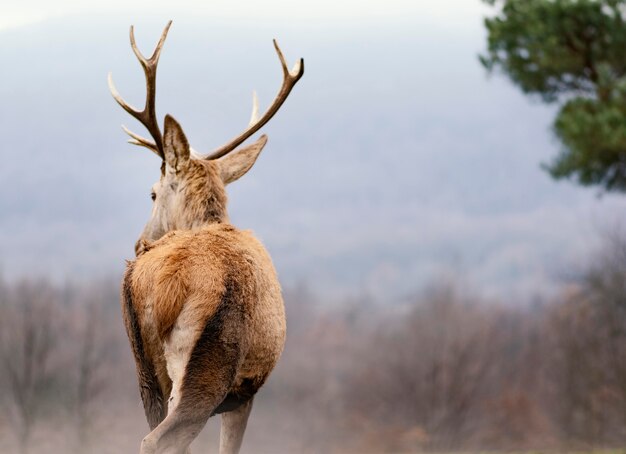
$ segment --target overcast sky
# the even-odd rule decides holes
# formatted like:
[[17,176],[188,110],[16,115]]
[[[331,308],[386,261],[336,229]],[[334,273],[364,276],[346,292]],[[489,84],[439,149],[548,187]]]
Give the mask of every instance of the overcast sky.
[[280,83],[280,71],[270,41],[277,36],[290,63],[303,56],[307,72],[279,113],[265,129],[271,140],[251,172],[229,188],[231,218],[237,226],[253,229],[266,244],[286,285],[303,280],[324,294],[371,293],[378,296],[407,294],[452,270],[490,296],[517,301],[557,290],[598,246],[600,233],[615,227],[626,207],[623,195],[604,195],[568,182],[554,182],[540,167],[560,150],[549,129],[555,109],[525,97],[502,76],[487,77],[476,56],[485,48],[482,19],[487,10],[478,0],[386,1],[319,1],[304,2],[176,2],[110,2],[97,7],[78,1],[0,3],[0,137],[0,265],[6,278],[35,274],[61,279],[119,274],[150,211],[149,188],[158,176],[158,163],[152,154],[126,145],[121,122],[142,135],[142,128],[113,103],[106,85],[106,74],[111,70],[118,89],[131,103],[140,104],[145,90],[141,71],[128,45],[128,25],[135,24],[139,47],[149,54],[167,19],[175,19],[159,64],[158,114],[171,113],[181,122],[194,148],[206,152],[239,132],[249,117],[252,89],[258,89],[261,109],[269,103]]
[[226,0],[199,1],[195,0],[180,0],[176,2],[162,0],[129,2],[122,0],[111,0],[104,2],[85,2],[84,0],[22,1],[11,0],[0,3],[0,28],[15,27],[48,19],[76,15],[108,13],[145,16],[149,15],[171,17],[175,19],[177,15],[203,15],[213,18],[225,18],[242,20],[277,21],[339,21],[356,22],[366,20],[409,20],[416,17],[458,25],[468,24],[470,20],[482,14],[486,9],[479,1],[469,0],[320,0],[293,1],[289,0],[252,1]]

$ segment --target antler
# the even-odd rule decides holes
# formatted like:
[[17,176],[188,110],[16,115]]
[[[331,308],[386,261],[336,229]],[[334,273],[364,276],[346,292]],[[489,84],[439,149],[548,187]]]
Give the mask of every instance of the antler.
[[283,55],[275,39],[274,38],[273,42],[283,70],[283,82],[280,90],[273,103],[260,119],[257,119],[258,115],[258,102],[256,98],[256,94],[253,95],[253,112],[249,127],[243,132],[225,145],[219,148],[203,159],[211,160],[219,158],[227,154],[232,151],[263,126],[276,114],[289,95],[292,89],[304,73],[304,62],[302,58],[295,64],[293,70],[289,71]]
[[143,69],[145,74],[147,93],[144,109],[141,111],[131,106],[123,100],[114,86],[111,72],[108,76],[108,81],[110,90],[114,98],[120,106],[144,125],[155,141],[153,142],[132,132],[123,126],[124,131],[131,137],[129,143],[149,148],[163,159],[164,159],[162,136],[156,116],[155,106],[156,84],[156,72],[161,50],[172,22],[173,21],[169,21],[165,28],[157,45],[151,57],[146,59],[137,48],[134,35],[134,27],[130,26],[130,40],[132,49]]

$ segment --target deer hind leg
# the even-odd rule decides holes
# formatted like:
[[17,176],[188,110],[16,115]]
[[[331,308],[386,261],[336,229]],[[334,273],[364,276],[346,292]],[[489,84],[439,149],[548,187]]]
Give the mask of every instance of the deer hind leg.
[[219,454],[238,454],[242,444],[244,434],[252,407],[253,402],[253,398],[250,399],[235,409],[222,414],[220,440],[220,445]]
[[215,313],[208,320],[203,322],[204,328],[198,323],[198,314],[191,303],[182,311],[165,345],[165,353],[169,373],[173,384],[168,403],[168,416],[142,441],[141,454],[186,454],[191,443],[226,396],[233,383],[244,354],[243,336],[244,320],[243,314],[237,305],[229,304],[229,300],[223,300]]
[[134,265],[131,261],[128,266],[124,277],[122,291],[122,313],[126,329],[135,359],[140,392],[148,422],[151,430],[157,427],[166,415],[165,399],[169,392],[169,382],[166,376],[163,384],[159,379],[156,366],[148,354],[145,347],[138,318],[133,299],[131,280]]

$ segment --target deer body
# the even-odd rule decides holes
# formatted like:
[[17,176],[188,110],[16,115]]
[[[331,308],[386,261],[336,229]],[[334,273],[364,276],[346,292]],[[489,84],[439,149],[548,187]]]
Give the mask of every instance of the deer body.
[[129,263],[124,280],[123,312],[127,330],[137,336],[133,348],[136,357],[142,350],[147,364],[139,372],[142,391],[147,381],[150,389],[145,391],[146,415],[153,430],[168,415],[185,414],[189,423],[203,426],[210,415],[233,409],[248,402],[261,386],[275,365],[283,348],[286,327],[280,288],[270,258],[261,244],[248,232],[239,230],[228,224],[219,223],[189,231],[175,231],[156,242],[135,261]]
[[153,207],[151,217],[135,247],[137,259],[128,262],[122,286],[122,314],[136,363],[140,393],[151,432],[143,439],[141,454],[184,454],[189,452],[189,446],[211,415],[222,414],[220,454],[233,454],[239,451],[255,393],[262,386],[278,360],[284,345],[286,328],[283,302],[277,276],[268,253],[250,231],[239,230],[230,224],[227,212],[225,186],[241,177],[251,168],[267,141],[264,135],[251,145],[230,153],[272,117],[303,73],[302,60],[291,73],[286,68],[281,52],[275,44],[284,72],[283,86],[277,98],[259,121],[255,110],[248,130],[208,157],[193,156],[183,129],[170,115],[166,116],[162,136],[154,111],[156,68],[160,51],[169,28],[168,24],[152,57],[146,60],[136,48],[131,27],[131,44],[145,71],[148,90],[145,110],[139,112],[124,102],[110,83],[114,97],[122,107],[142,122],[153,136],[154,142],[130,132],[132,143],[149,148],[162,158],[161,177],[152,190]]

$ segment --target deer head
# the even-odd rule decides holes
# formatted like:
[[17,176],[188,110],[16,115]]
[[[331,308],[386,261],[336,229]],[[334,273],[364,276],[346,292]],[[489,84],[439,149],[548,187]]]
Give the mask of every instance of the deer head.
[[171,20],[165,28],[151,58],[145,58],[136,46],[133,27],[129,28],[131,46],[145,73],[147,93],[144,109],[138,110],[125,102],[114,87],[110,73],[108,81],[111,93],[120,106],[144,125],[152,137],[153,141],[140,136],[123,127],[124,131],[131,137],[129,143],[148,148],[162,159],[160,180],[153,185],[151,194],[153,205],[151,216],[135,246],[136,254],[141,254],[149,244],[172,230],[189,230],[215,222],[228,222],[225,186],[243,176],[253,165],[267,141],[267,136],[263,135],[252,144],[237,150],[241,144],[269,121],[281,107],[294,86],[304,73],[304,63],[301,58],[290,72],[287,67],[284,57],[275,39],[274,45],[282,67],[283,83],[274,101],[259,119],[257,97],[253,95],[253,113],[247,129],[229,142],[206,156],[201,155],[192,149],[179,123],[169,114],[165,116],[163,134],[160,129],[155,112],[156,72],[160,53],[171,24]]

